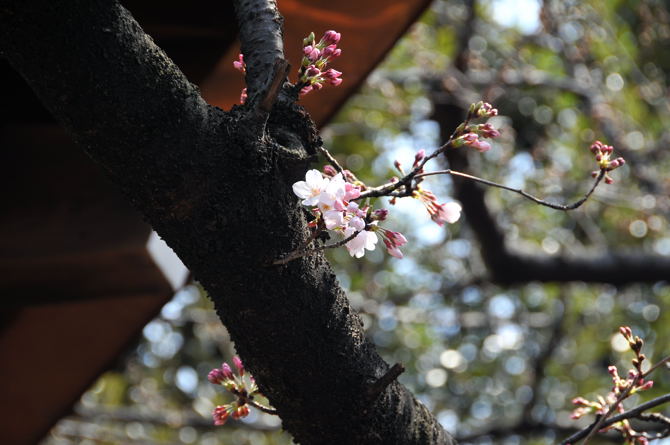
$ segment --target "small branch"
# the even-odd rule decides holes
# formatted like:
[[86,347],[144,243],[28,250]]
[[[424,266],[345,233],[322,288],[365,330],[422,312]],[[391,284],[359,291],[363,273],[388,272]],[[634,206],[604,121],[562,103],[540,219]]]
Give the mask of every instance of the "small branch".
[[404,367],[401,363],[397,363],[387,370],[387,372],[374,382],[368,389],[367,393],[367,397],[369,402],[374,402],[385,389],[387,387],[401,374],[405,371]]
[[263,98],[258,105],[259,109],[266,114],[270,113],[280,91],[282,86],[288,75],[290,64],[284,58],[279,58],[275,60],[273,68],[273,76]]
[[666,427],[670,427],[670,418],[660,413],[642,413],[637,416],[638,419],[648,422],[653,422],[662,424],[666,426]]
[[416,175],[416,178],[445,174],[461,177],[467,179],[490,186],[510,191],[519,194],[532,201],[538,204],[549,207],[554,209],[567,211],[576,209],[582,205],[592,195],[596,188],[602,180],[605,174],[605,170],[601,170],[599,174],[596,178],[590,190],[579,200],[571,204],[564,205],[552,203],[536,197],[524,191],[524,190],[511,187],[471,175],[449,169],[436,171]]
[[643,412],[656,406],[670,402],[670,394],[669,393],[642,404],[637,407],[618,415],[614,416],[598,425],[600,418],[591,425],[574,434],[561,442],[561,445],[575,444],[579,440],[586,437],[597,426],[603,428],[627,419],[639,417]]
[[247,84],[248,96],[247,103],[254,108],[267,97],[267,93],[273,81],[272,77],[277,74],[271,70],[275,67],[276,60],[284,60],[282,28],[283,20],[277,9],[276,1],[272,0],[235,0],[234,4],[238,23],[241,48],[247,66],[245,79]]
[[338,242],[327,245],[322,246],[318,248],[307,250],[301,250],[299,249],[289,254],[285,257],[281,259],[276,260],[271,263],[274,265],[281,265],[286,264],[291,261],[298,258],[305,256],[309,256],[329,248],[335,248],[340,247],[344,245],[348,242],[355,238],[362,231],[356,231],[351,235]]

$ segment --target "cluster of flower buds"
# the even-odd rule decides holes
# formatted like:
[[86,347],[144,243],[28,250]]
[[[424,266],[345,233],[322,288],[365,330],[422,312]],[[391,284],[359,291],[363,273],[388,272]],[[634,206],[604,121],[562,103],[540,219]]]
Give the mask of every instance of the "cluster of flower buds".
[[500,136],[500,132],[489,123],[479,124],[470,124],[469,122],[476,119],[493,117],[498,115],[498,110],[494,108],[488,103],[480,101],[471,105],[465,123],[461,124],[456,130],[454,139],[451,145],[455,148],[465,145],[473,148],[482,153],[491,149],[490,143],[481,139],[485,138],[493,139]]
[[467,121],[473,120],[479,118],[486,118],[493,117],[498,115],[498,110],[494,108],[491,104],[486,102],[480,101],[472,104],[469,108],[466,120]]
[[612,178],[607,173],[625,164],[625,159],[621,156],[611,161],[611,156],[613,152],[613,147],[606,145],[599,141],[595,141],[590,147],[590,151],[594,154],[595,159],[598,163],[599,169],[591,173],[592,177],[597,177],[602,170],[606,173],[604,178],[606,184],[611,184],[614,182]]
[[[630,327],[622,326],[619,330],[636,356],[632,360],[633,369],[629,370],[626,378],[621,377],[616,366],[609,366],[608,370],[613,382],[612,389],[605,397],[597,396],[597,401],[590,401],[582,397],[573,398],[572,403],[577,406],[570,417],[578,419],[587,414],[592,412],[597,415],[605,415],[618,400],[617,410],[620,414],[624,412],[623,400],[637,392],[647,390],[653,387],[653,380],[644,380],[644,374],[642,370],[642,364],[646,357],[641,352],[644,342],[640,337],[634,336]],[[616,430],[622,433],[626,444],[633,445],[646,445],[648,441],[647,437],[642,433],[635,431],[627,420],[612,424],[601,431]]]
[[303,40],[303,56],[299,73],[299,79],[298,83],[301,87],[300,94],[303,95],[308,93],[313,90],[320,90],[325,82],[335,86],[340,85],[343,80],[341,77],[342,73],[332,68],[326,69],[329,62],[333,59],[341,55],[341,49],[337,48],[341,35],[335,31],[329,29],[317,43],[315,40],[315,35],[313,32]]
[[[246,65],[244,61],[244,56],[240,53],[238,56],[238,60],[234,61],[233,64],[234,68],[243,73],[246,73]],[[247,88],[243,88],[241,92],[240,99],[240,103],[243,104],[245,103],[248,96],[247,95]]]
[[[300,86],[300,94],[304,95],[313,90],[320,90],[326,82],[332,85],[337,86],[342,83],[341,72],[331,68],[326,70],[327,65],[333,59],[341,55],[342,50],[337,47],[342,34],[332,30],[328,30],[322,37],[319,42],[315,42],[315,35],[313,32],[303,40],[303,56],[299,73],[298,85]],[[239,54],[238,59],[233,62],[233,67],[243,73],[247,72],[243,54]],[[244,104],[247,99],[247,89],[245,88],[241,91],[240,103]]]
[[227,363],[223,363],[221,367],[212,370],[208,375],[208,379],[211,383],[222,386],[228,391],[236,397],[236,400],[230,403],[218,406],[213,410],[213,419],[215,425],[224,425],[230,416],[236,420],[245,417],[249,414],[249,404],[253,402],[254,397],[260,394],[257,386],[252,376],[245,372],[244,366],[238,357],[233,357],[233,363],[237,371],[235,374],[232,369]]
[[353,176],[345,170],[344,174],[336,172],[331,166],[326,166],[323,173],[315,169],[309,170],[306,174],[304,181],[299,181],[293,184],[293,192],[300,198],[303,205],[312,207],[312,212],[316,218],[309,225],[316,230],[323,228],[339,234],[346,239],[352,237],[345,245],[351,257],[361,258],[366,250],[373,251],[378,241],[377,234],[380,234],[389,253],[398,258],[403,258],[399,248],[408,242],[402,234],[379,227],[378,223],[385,220],[388,214],[388,209],[379,209],[374,211],[369,207],[360,208],[354,200],[360,198],[362,183],[352,183]]

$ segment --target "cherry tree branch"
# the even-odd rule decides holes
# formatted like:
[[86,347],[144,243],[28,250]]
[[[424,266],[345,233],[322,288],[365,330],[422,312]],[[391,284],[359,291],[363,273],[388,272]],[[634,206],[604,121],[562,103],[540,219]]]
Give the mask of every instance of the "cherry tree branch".
[[594,427],[604,428],[627,419],[637,418],[645,411],[663,404],[670,402],[670,394],[665,394],[665,395],[655,398],[621,414],[614,416],[600,423],[600,418],[589,426],[572,435],[561,442],[561,445],[565,445],[574,444],[578,441],[588,436],[591,431],[597,429]]
[[499,188],[517,193],[538,204],[549,207],[554,209],[567,211],[575,209],[579,207],[588,200],[604,177],[606,171],[601,169],[590,190],[579,200],[571,204],[555,204],[536,197],[519,188],[514,188],[468,174],[448,169],[445,170],[435,171],[416,175],[416,178],[444,174],[462,177],[467,179],[493,187]]

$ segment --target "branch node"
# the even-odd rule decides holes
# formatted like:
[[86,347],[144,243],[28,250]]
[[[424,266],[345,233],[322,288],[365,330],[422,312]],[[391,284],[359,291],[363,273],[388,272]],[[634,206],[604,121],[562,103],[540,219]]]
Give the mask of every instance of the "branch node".
[[404,366],[400,363],[395,363],[392,367],[388,369],[386,373],[379,378],[368,388],[367,393],[367,398],[370,403],[375,401],[384,390],[401,374],[405,371]]

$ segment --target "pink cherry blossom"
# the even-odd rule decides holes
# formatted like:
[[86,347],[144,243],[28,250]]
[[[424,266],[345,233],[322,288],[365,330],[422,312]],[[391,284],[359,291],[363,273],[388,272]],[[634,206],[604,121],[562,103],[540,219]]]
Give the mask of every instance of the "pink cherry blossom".
[[[375,249],[378,239],[376,235],[373,231],[367,231],[363,230],[354,238],[345,244],[345,246],[352,257],[361,258],[364,254],[366,249],[371,251]],[[344,236],[348,237],[352,235],[357,231],[354,227],[348,226],[344,232]]]

